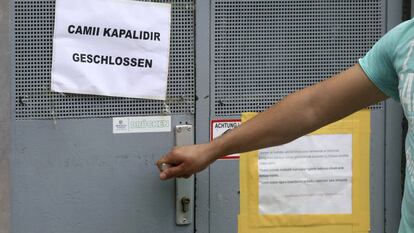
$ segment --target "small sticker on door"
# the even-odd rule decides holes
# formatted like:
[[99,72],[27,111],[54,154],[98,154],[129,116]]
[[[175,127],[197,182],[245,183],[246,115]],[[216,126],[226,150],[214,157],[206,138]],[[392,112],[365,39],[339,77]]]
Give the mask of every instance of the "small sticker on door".
[[113,134],[138,133],[164,132],[171,132],[171,116],[148,116],[146,117],[125,117],[113,118]]
[[[218,137],[237,127],[241,124],[241,120],[239,119],[223,119],[219,120],[213,120],[211,121],[210,134],[210,140],[212,141],[213,139]],[[229,155],[222,158],[223,159],[237,159],[241,156],[238,154],[232,154],[234,155]]]

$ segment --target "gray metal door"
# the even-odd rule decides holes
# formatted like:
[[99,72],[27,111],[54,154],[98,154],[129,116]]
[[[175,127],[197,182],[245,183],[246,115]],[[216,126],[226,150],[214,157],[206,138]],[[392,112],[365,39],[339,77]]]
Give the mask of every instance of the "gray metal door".
[[[401,21],[402,1],[374,0],[370,1],[300,0],[254,0],[250,1],[236,0],[199,0],[197,4],[197,41],[205,41],[210,43],[197,43],[197,93],[200,99],[197,105],[197,142],[209,141],[210,121],[220,119],[238,119],[242,112],[260,112],[290,93],[327,78],[355,64],[385,32]],[[401,194],[400,169],[401,147],[401,109],[398,104],[391,101],[372,106],[371,167],[371,228],[373,233],[396,232],[398,227]],[[196,227],[199,233],[208,233],[237,232],[237,216],[239,212],[239,171],[238,160],[220,160],[198,175],[196,192],[197,200],[197,212],[196,219],[208,219],[208,221],[199,221]]]
[[113,117],[146,116],[172,116],[172,127],[182,124],[194,125],[195,92],[194,29],[194,0],[166,1],[156,1],[172,3],[172,26],[170,68],[167,101],[156,101],[56,93],[50,92],[50,80],[55,0],[16,0],[11,2],[12,56],[13,65],[12,82],[13,119],[12,128],[13,152],[11,158],[11,182],[12,192],[11,229],[13,233],[57,233],[137,233],[194,232],[194,221],[186,225],[176,225],[176,204],[175,181],[160,182],[155,163],[159,157],[170,150],[175,143],[174,130],[166,133],[123,134],[112,134]]

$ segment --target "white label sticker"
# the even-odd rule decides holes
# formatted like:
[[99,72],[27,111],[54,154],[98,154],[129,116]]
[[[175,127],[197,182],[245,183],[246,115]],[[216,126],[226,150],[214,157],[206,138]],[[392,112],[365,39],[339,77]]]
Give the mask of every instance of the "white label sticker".
[[305,136],[285,145],[259,150],[259,208],[261,214],[352,214],[352,134],[344,134],[342,135],[315,135]]
[[139,133],[162,132],[171,132],[171,116],[151,116],[147,117],[127,117],[113,118],[113,134],[134,133]]
[[[241,120],[239,119],[226,119],[224,120],[215,120],[211,121],[210,138],[211,141],[216,138],[224,134],[230,130],[235,128],[239,126],[241,124]],[[238,154],[232,154],[234,155],[229,155],[222,158],[224,159],[236,159],[240,157],[240,155]]]

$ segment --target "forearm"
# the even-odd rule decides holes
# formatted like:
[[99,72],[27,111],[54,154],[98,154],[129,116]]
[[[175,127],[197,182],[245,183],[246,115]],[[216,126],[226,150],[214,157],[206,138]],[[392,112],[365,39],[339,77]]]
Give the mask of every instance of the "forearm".
[[288,142],[319,128],[318,115],[312,107],[312,97],[306,98],[301,98],[305,95],[311,95],[307,89],[304,89],[287,97],[278,103],[274,105],[251,120],[242,124],[241,126],[233,130],[212,142],[211,144],[215,151],[216,157],[220,157],[227,154],[239,153],[272,146],[280,145]]
[[313,131],[325,125],[340,119],[362,108],[370,105],[386,98],[367,78],[360,67],[357,65],[332,78],[310,87],[306,88],[287,97],[253,119],[210,143],[215,159],[227,154],[249,151],[261,148],[283,144]]

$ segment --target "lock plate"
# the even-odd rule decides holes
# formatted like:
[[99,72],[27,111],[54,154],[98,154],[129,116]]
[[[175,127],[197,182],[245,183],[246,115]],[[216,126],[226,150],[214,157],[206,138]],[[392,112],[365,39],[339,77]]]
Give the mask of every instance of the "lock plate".
[[[176,178],[176,225],[188,225],[193,222],[194,214],[194,175],[187,179],[181,178]],[[177,125],[175,131],[176,146],[181,146],[190,145],[194,144],[194,130],[192,125]]]

